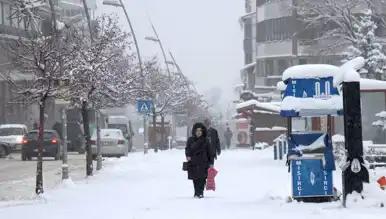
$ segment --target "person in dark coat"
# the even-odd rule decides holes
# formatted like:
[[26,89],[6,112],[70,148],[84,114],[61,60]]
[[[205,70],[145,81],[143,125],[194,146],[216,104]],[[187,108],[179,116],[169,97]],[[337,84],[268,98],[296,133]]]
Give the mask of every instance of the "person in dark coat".
[[207,118],[204,122],[205,125],[208,133],[208,138],[210,142],[211,153],[213,158],[216,159],[221,153],[221,147],[219,138],[217,130],[212,127],[211,126],[211,121],[208,119]]
[[213,167],[213,157],[210,150],[210,143],[207,137],[207,130],[205,126],[201,123],[196,123],[192,129],[192,136],[188,138],[186,146],[185,151],[186,158],[188,162],[187,165],[188,179],[193,180],[194,190],[194,198],[203,198],[204,191],[209,167]]
[[57,132],[62,140],[63,140],[62,124],[62,123],[58,121],[53,125],[52,129],[56,131],[57,131]]
[[228,127],[225,132],[224,135],[224,136],[226,140],[227,149],[230,149],[231,141],[233,134],[229,127]]

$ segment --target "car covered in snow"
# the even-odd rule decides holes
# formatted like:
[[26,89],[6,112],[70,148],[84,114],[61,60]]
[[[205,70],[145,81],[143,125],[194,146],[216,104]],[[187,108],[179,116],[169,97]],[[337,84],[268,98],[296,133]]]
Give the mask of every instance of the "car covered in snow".
[[26,125],[20,124],[2,124],[4,125],[0,125],[0,142],[3,142],[3,148],[5,144],[6,145],[10,147],[10,149],[9,153],[12,151],[20,151],[22,148],[24,135],[28,133],[28,130]]

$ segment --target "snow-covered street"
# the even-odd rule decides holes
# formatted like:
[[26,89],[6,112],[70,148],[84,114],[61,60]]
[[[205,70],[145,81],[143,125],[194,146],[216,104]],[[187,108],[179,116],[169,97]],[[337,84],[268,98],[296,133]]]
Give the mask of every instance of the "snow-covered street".
[[[384,215],[386,212],[385,208],[367,207],[363,204],[342,210],[340,202],[318,204],[286,203],[285,199],[289,194],[289,180],[284,161],[273,161],[271,148],[263,151],[241,150],[224,151],[215,165],[220,172],[216,179],[217,192],[207,192],[204,199],[192,199],[193,193],[192,183],[186,179],[186,173],[181,170],[181,163],[184,158],[183,150],[164,151],[157,154],[152,152],[145,156],[141,153],[130,154],[127,158],[115,161],[113,165],[108,166],[100,173],[87,181],[74,183],[70,182],[63,183],[59,189],[46,192],[43,197],[36,201],[9,203],[0,205],[0,213],[4,218],[21,219],[27,217],[31,219],[46,219],[50,218],[61,219],[78,219],[86,217],[95,219],[104,218],[125,219],[160,218],[177,219],[218,218],[224,219],[231,218],[276,218],[284,217],[288,218],[303,217],[325,218],[329,216],[345,218],[352,214],[358,219]],[[338,171],[335,175],[335,184],[339,188],[341,184]]]

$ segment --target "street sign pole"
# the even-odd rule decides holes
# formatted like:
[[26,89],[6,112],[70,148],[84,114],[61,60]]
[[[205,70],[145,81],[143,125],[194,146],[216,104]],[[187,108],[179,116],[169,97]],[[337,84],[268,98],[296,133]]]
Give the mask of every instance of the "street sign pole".
[[144,151],[145,155],[147,153],[148,145],[148,140],[147,125],[147,121],[146,116],[150,115],[151,105],[152,107],[153,103],[151,100],[138,100],[137,104],[138,110],[137,108],[138,113],[142,113],[143,115],[143,122],[144,132],[143,130],[144,136]]
[[69,178],[68,163],[68,157],[67,132],[67,124],[66,109],[64,106],[62,110],[61,111],[62,132],[63,142],[62,161],[62,179],[65,180]]
[[144,131],[143,129],[144,139],[144,153],[146,154],[148,149],[147,136],[147,126],[146,113],[143,113],[143,123]]

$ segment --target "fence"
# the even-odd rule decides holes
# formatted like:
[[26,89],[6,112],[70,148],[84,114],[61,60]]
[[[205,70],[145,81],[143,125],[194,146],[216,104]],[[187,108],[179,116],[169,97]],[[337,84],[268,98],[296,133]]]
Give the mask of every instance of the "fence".
[[273,150],[274,154],[274,160],[283,160],[284,154],[285,156],[288,152],[288,146],[287,137],[283,134],[274,140]]

